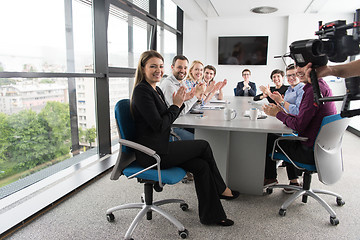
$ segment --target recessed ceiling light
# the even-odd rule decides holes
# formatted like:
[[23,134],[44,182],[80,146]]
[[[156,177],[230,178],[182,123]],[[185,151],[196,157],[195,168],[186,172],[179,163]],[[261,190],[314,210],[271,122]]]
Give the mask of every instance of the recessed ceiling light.
[[273,7],[263,6],[259,7],[257,7],[250,10],[252,12],[260,14],[267,14],[272,13],[278,11],[278,9]]

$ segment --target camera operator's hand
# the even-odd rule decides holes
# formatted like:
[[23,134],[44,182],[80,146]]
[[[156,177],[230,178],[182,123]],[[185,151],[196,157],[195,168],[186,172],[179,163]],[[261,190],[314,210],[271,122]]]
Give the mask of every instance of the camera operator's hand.
[[[329,66],[323,66],[319,67],[316,69],[317,77],[320,78],[328,76],[333,76],[346,78],[351,77],[360,76],[360,58],[359,60],[353,61],[349,63],[337,65]],[[308,63],[304,68],[297,67],[297,74],[299,78],[300,78],[298,74],[298,70],[299,68],[299,72],[303,72],[309,80],[307,81],[311,83],[310,74],[312,63]]]

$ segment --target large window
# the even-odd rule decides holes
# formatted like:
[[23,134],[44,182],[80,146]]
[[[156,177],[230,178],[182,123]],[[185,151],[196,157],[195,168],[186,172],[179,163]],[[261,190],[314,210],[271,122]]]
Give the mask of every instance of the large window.
[[[15,75],[26,74],[18,77],[0,78],[0,115],[2,130],[0,145],[0,199],[29,185],[40,179],[31,175],[37,172],[97,146],[94,92],[94,78],[90,77],[70,78],[60,78],[50,73],[93,73],[92,6],[79,1],[72,1],[56,0],[52,1],[38,0],[33,1],[15,0],[13,1],[0,1],[0,19],[3,33],[0,39],[0,72],[16,72]],[[70,161],[59,170],[77,162]],[[28,73],[35,73],[34,77],[26,77]],[[49,73],[47,77],[35,74]],[[41,174],[41,178],[46,178],[49,174]]]
[[148,23],[122,10],[115,6],[110,5],[110,13],[108,25],[108,52],[109,66],[114,67],[136,67],[140,54],[144,51],[150,48],[149,43],[149,35],[153,32],[147,30],[151,28]]
[[[166,59],[165,64],[170,65],[170,60],[176,53],[176,40],[175,17],[156,19],[151,16],[160,16],[160,13],[149,16],[149,9],[157,9],[156,4],[163,13],[168,3],[176,10],[176,6],[169,0],[164,0],[161,6],[155,0],[51,0],[8,0],[0,2],[0,22],[2,23],[0,44],[0,201],[3,208],[3,200],[8,203],[6,197],[16,192],[10,199],[22,200],[34,197],[33,191],[43,190],[44,185],[42,181],[58,172],[85,160],[87,164],[100,159],[111,152],[112,144],[117,144],[117,133],[114,115],[114,107],[117,101],[131,96],[136,66],[140,55],[143,51],[154,49],[160,51]],[[1,211],[11,211],[8,204],[5,209]],[[156,37],[162,40],[155,45]],[[159,27],[166,22],[166,27]]]

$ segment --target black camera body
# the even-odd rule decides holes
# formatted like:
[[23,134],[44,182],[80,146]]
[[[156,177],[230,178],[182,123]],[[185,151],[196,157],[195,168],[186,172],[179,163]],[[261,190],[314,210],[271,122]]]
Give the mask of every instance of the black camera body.
[[[350,101],[355,100],[360,100],[360,77],[347,78],[345,81],[347,91],[346,95],[332,97],[322,98],[315,69],[322,66],[325,66],[329,60],[333,62],[344,62],[349,57],[360,53],[360,9],[356,9],[355,22],[347,25],[345,20],[339,20],[323,24],[320,20],[319,25],[319,30],[314,33],[320,38],[295,41],[289,46],[290,50],[289,56],[294,60],[297,66],[302,67],[306,66],[310,61],[312,64],[312,70],[310,74],[314,95],[314,103],[319,104],[329,101],[344,101],[341,113],[341,117],[350,117],[360,115],[360,109],[353,110],[349,110]],[[347,35],[347,29],[353,29],[353,35]]]
[[[359,45],[359,35],[358,33],[359,23],[353,23],[346,25],[346,20],[337,20],[323,25],[319,21],[319,31],[314,33],[319,36],[319,39],[312,39],[296,41],[290,45],[290,56],[295,61],[297,66],[304,67],[307,63],[312,62],[312,66],[315,68],[326,65],[329,60],[333,62],[345,62],[348,56],[359,54],[360,50]],[[355,35],[347,35],[347,30],[355,27]],[[357,15],[359,15],[358,10],[357,11]]]

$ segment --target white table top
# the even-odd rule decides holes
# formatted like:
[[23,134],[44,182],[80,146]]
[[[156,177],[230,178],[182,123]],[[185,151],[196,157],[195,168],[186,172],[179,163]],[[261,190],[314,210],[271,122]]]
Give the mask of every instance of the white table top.
[[[251,97],[237,97],[233,96],[224,98],[228,101],[228,107],[237,110],[237,117],[230,121],[224,120],[224,109],[208,110],[202,110],[203,114],[188,114],[181,116],[174,122],[173,126],[187,128],[197,128],[217,130],[236,131],[270,133],[292,133],[291,129],[287,127],[280,121],[274,117],[269,116],[265,119],[258,119],[255,121],[251,121],[249,117],[244,117],[244,112],[252,107],[256,107],[261,110],[262,104],[267,104],[267,101],[259,102],[253,102]],[[212,106],[216,105],[225,106],[225,103],[211,103]]]

